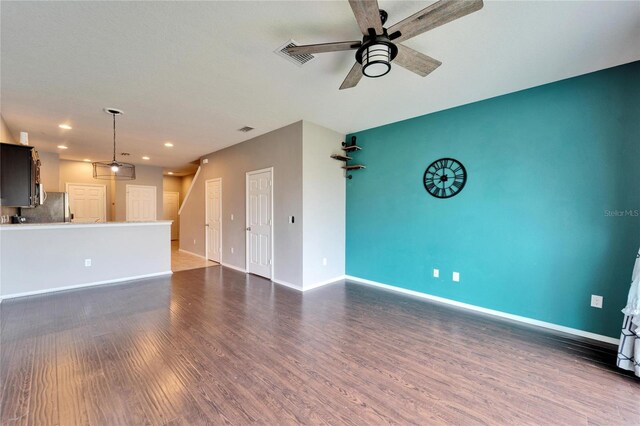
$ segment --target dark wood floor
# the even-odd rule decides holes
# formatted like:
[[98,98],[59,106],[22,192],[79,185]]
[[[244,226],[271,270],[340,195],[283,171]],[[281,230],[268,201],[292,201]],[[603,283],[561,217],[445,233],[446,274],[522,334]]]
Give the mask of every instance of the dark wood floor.
[[219,266],[175,273],[172,277],[5,301],[0,305],[2,332],[1,336],[2,424],[223,424],[387,424],[611,424],[640,424],[640,381],[611,368],[615,358],[609,348],[601,348],[535,329],[353,283],[336,284],[303,294]]

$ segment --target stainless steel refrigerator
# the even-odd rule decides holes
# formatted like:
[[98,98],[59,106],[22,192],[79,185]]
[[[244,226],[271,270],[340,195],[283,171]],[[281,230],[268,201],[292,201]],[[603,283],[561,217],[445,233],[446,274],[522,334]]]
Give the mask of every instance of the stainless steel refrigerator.
[[32,208],[21,208],[21,216],[25,218],[25,223],[55,223],[70,222],[70,212],[67,192],[48,192],[42,204]]

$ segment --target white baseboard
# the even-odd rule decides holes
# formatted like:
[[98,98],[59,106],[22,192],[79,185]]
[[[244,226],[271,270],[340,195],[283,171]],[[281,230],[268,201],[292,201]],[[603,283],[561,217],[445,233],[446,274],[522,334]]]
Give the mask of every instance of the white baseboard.
[[221,263],[220,262],[221,266],[236,270],[237,271],[244,273],[248,273],[247,272],[245,269],[237,267],[233,265],[225,263]]
[[22,297],[55,292],[76,289],[87,287],[118,283],[166,275],[171,275],[173,271],[163,271],[165,272],[154,273],[120,278],[93,282],[62,287],[32,291],[30,292],[16,293],[8,295],[4,295],[0,296],[0,300]]
[[278,284],[294,289],[298,291],[303,291],[301,287],[292,283],[287,282],[285,281],[274,279],[271,280],[271,281]]
[[303,285],[303,291],[308,291],[316,288],[335,283],[339,281],[344,280],[346,276],[344,275],[340,275],[327,280],[322,281],[307,285]]
[[481,307],[416,291],[402,288],[382,283],[353,276],[346,275],[345,279],[360,283],[378,287],[397,292],[462,308],[512,320],[553,330],[582,337],[617,345],[619,344],[619,340],[611,337],[555,324],[530,318]]
[[184,253],[201,258],[206,260],[206,257],[189,251],[187,250],[182,249],[178,249],[178,251]]

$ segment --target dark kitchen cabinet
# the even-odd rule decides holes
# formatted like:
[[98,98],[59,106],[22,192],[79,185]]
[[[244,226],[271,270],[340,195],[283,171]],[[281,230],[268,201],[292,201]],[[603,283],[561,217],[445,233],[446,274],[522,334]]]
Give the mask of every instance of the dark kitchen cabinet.
[[30,207],[35,205],[36,197],[36,181],[37,165],[34,160],[34,156],[33,147],[1,143],[0,146],[0,205],[11,207]]

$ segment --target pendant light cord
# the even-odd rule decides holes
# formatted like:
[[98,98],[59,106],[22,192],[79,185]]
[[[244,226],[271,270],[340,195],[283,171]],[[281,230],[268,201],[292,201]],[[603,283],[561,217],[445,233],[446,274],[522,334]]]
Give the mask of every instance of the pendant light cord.
[[115,120],[116,122],[115,116],[117,115],[113,114],[112,113],[113,119],[113,131],[114,139],[113,146],[113,161],[115,164],[116,160],[116,125]]

